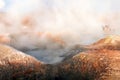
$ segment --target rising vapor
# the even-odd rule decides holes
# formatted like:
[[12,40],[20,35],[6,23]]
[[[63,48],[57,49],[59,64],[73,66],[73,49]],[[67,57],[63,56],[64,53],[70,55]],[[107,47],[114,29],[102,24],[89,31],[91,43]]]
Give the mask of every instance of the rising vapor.
[[[119,12],[114,12],[111,10],[112,2],[114,0],[99,1],[101,0],[90,0],[92,1],[86,0],[14,0],[14,2],[12,1],[11,5],[6,10],[6,11],[0,14],[0,34],[1,34],[3,39],[2,39],[1,43],[4,43],[10,45],[15,48],[26,52],[43,60],[44,61],[51,61],[47,63],[53,63],[58,61],[62,59],[60,56],[64,54],[70,47],[75,45],[78,44],[82,45],[85,44],[90,44],[103,37],[107,35],[115,34],[119,34],[119,20],[120,22],[119,17],[120,17]],[[98,6],[97,6],[100,2],[102,4]]]

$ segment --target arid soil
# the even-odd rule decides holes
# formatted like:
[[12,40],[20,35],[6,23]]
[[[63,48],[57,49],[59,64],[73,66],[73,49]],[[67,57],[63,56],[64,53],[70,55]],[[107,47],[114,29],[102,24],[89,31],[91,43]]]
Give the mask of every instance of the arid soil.
[[55,64],[45,64],[42,62],[28,55],[14,49],[5,45],[0,45],[0,74],[1,72],[0,80],[120,80],[120,45],[119,47],[120,41],[120,37],[118,36],[109,36],[93,44],[86,46],[77,46],[74,48],[72,48],[71,52],[72,54],[68,56],[66,56],[66,60],[65,58],[62,62]]

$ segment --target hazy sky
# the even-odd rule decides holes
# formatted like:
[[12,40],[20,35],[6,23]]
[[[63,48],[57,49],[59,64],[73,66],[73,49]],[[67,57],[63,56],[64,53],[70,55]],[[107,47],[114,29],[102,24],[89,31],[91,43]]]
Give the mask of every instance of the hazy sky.
[[[90,5],[93,10],[99,12],[114,11],[120,11],[120,0],[56,0],[58,1],[55,0],[0,0],[0,3],[2,2],[1,1],[4,1],[5,5],[6,6],[1,7],[1,11],[2,10],[9,9],[11,5],[12,6],[15,5],[14,8],[16,6],[16,10],[17,9],[20,9],[22,11],[23,10],[24,11],[29,10],[33,10],[31,9],[35,7],[33,6],[40,5],[44,5],[44,4],[48,6],[48,7],[57,6],[63,6],[63,7],[68,4],[73,4],[75,1],[75,4],[78,3],[78,5],[83,2],[84,5]],[[63,2],[62,5],[57,3],[60,3]],[[20,7],[18,7],[14,4],[20,5],[18,6]],[[0,4],[0,6],[3,5],[1,4]],[[40,4],[37,3],[40,2]]]

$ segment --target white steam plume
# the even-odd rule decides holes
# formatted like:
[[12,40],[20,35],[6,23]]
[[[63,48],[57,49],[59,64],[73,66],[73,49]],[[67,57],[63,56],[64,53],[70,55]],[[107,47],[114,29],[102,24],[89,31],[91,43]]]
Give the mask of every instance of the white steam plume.
[[[43,57],[49,61],[58,62],[54,60],[60,60],[62,59],[58,57],[63,54],[65,53],[62,51],[66,51],[66,49],[64,49],[64,47],[68,49],[70,45],[83,44],[89,44],[97,40],[106,35],[111,34],[119,34],[120,15],[118,10],[113,12],[112,6],[113,0],[18,0],[14,0],[13,2],[6,11],[5,13],[1,14],[0,15],[1,15],[0,30],[1,35],[4,34],[3,40],[1,41],[6,43],[7,41],[3,41],[7,38],[8,44],[20,50],[34,50],[39,49],[36,51],[26,51],[32,55],[36,56],[41,55],[40,58]],[[117,2],[117,0],[114,0],[115,1]]]

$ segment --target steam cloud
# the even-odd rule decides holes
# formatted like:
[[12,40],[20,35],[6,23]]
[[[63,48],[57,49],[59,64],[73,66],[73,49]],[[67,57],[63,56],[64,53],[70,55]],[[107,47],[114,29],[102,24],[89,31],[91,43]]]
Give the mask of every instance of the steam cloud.
[[[119,30],[120,18],[119,12],[118,12],[111,10],[112,2],[114,0],[105,0],[107,1],[100,0],[102,1],[96,0],[16,0],[12,1],[12,2],[10,6],[5,11],[0,14],[0,26],[1,42],[10,45],[15,48],[24,51],[45,61],[49,63],[53,63],[63,59],[59,57],[59,56],[63,55],[68,49],[70,46],[78,44],[89,44],[107,35],[114,34],[119,34]],[[102,3],[98,6],[96,6],[100,3]]]

